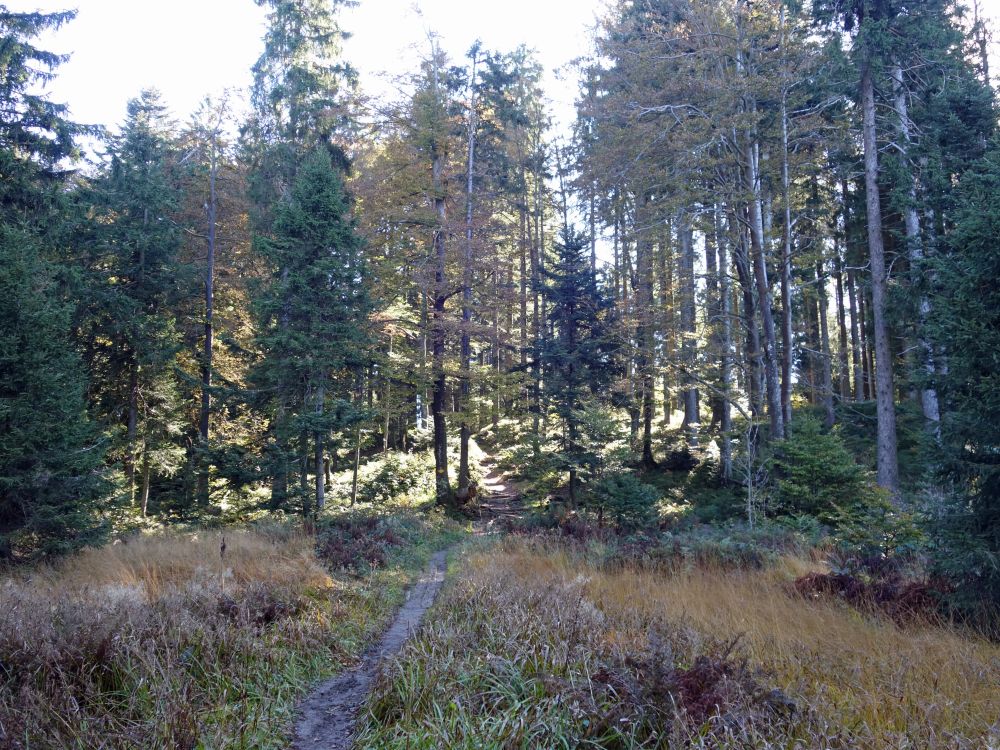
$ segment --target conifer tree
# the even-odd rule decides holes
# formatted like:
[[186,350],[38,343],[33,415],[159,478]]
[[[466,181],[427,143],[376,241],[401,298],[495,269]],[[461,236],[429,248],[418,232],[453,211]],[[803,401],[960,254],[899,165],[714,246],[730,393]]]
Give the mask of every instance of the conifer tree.
[[[310,463],[315,476],[314,509],[321,510],[325,504],[324,463],[328,436],[348,428],[364,415],[359,403],[351,398],[358,377],[371,357],[369,273],[360,238],[356,235],[340,173],[326,149],[319,145],[304,159],[288,197],[275,207],[273,236],[260,241],[260,249],[272,268],[272,275],[258,299],[260,326],[256,342],[262,354],[252,378],[267,407],[274,440],[270,450],[268,472],[273,476],[286,474],[291,467],[297,467],[302,511],[308,514],[313,506],[305,492]],[[279,508],[285,498],[279,495],[271,500]]]
[[552,267],[545,270],[546,285],[543,292],[548,308],[547,322],[552,327],[541,344],[539,355],[546,398],[563,428],[558,440],[562,461],[568,473],[570,503],[576,505],[579,474],[595,463],[597,457],[583,429],[582,411],[595,403],[606,388],[612,374],[613,359],[607,319],[611,305],[598,283],[598,279],[589,261],[587,238],[567,227],[556,247],[557,258]]
[[74,305],[66,299],[67,288],[53,260],[68,207],[61,195],[60,162],[74,155],[73,137],[83,130],[65,119],[66,108],[30,91],[48,79],[62,58],[34,47],[32,38],[71,19],[73,14],[11,13],[0,7],[0,175],[0,343],[0,558],[65,551],[99,539],[102,528],[96,503],[105,489],[102,473],[103,443],[87,413],[85,372],[71,335]]
[[175,318],[180,301],[187,291],[187,270],[178,263],[179,232],[171,218],[178,200],[168,172],[172,152],[172,126],[158,92],[149,89],[129,103],[127,118],[121,133],[110,141],[107,164],[88,195],[94,220],[86,242],[90,258],[91,283],[89,309],[83,330],[89,341],[88,358],[95,384],[93,397],[104,420],[124,433],[116,443],[113,456],[121,461],[130,503],[146,515],[155,479],[175,475],[183,465],[184,453],[181,437],[185,425],[175,364],[180,341]]

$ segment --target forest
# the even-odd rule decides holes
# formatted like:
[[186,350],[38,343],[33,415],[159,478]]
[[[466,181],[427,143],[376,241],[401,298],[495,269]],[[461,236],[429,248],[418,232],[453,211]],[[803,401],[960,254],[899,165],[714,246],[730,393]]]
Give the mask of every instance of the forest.
[[343,50],[345,0],[254,0],[268,15],[250,91],[210,97],[179,122],[155,87],[135,93],[120,123],[78,124],[45,90],[68,57],[40,42],[77,12],[0,12],[0,748],[1000,748],[1000,125],[991,20],[978,0],[612,0],[595,24],[591,51],[562,71],[577,103],[571,129],[556,127],[536,50],[472,48],[451,60],[433,32],[393,96],[371,96]]

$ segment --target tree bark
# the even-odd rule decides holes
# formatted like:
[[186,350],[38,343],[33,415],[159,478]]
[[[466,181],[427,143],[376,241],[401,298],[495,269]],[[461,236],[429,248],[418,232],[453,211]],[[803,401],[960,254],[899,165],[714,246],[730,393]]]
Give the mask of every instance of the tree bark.
[[[214,316],[214,275],[216,244],[217,206],[217,180],[218,164],[217,143],[218,129],[211,133],[210,151],[209,198],[206,208],[207,228],[207,255],[205,277],[205,309],[204,338],[202,362],[202,381],[201,404],[199,423],[199,435],[202,451],[207,451],[210,435],[211,395],[213,359]],[[200,458],[196,494],[199,502],[204,505],[209,504],[209,484],[207,456],[203,454]]]
[[876,363],[875,378],[878,431],[877,438],[877,481],[898,503],[899,485],[892,356],[886,312],[886,292],[887,278],[882,231],[882,219],[878,180],[879,169],[877,148],[874,88],[871,62],[866,60],[862,73],[861,86],[868,237],[872,274],[872,299]]
[[[315,513],[322,512],[325,506],[325,485],[326,479],[324,469],[325,465],[324,456],[324,435],[322,430],[317,430],[314,434],[315,491]],[[317,417],[322,418],[324,413],[325,401],[325,387],[321,382],[316,389],[316,397],[315,412]]]
[[699,403],[699,393],[695,385],[694,373],[696,364],[696,319],[694,265],[693,230],[687,217],[682,217],[677,222],[680,251],[678,272],[681,288],[681,308],[682,358],[684,369],[682,380],[683,384],[684,417],[683,428],[687,433],[689,442],[693,447],[698,445],[700,424]]
[[457,498],[463,502],[468,499],[470,492],[469,446],[471,435],[468,412],[471,388],[471,344],[470,337],[473,270],[473,239],[474,177],[476,146],[476,69],[479,52],[474,52],[472,58],[472,69],[470,83],[470,107],[468,123],[467,156],[466,212],[465,243],[463,265],[461,356],[462,378],[460,389],[460,459]]
[[927,382],[921,390],[921,403],[923,414],[937,440],[941,438],[940,423],[941,419],[938,395],[933,385],[937,374],[934,347],[926,335],[925,326],[932,313],[931,302],[923,287],[924,252],[917,203],[917,182],[908,162],[911,133],[906,91],[901,67],[897,64],[892,71],[895,94],[894,101],[902,149],[901,158],[908,178],[907,191],[907,203],[904,210],[904,222],[907,248],[911,269],[912,282],[917,292],[918,318],[916,325],[917,348]]
[[816,266],[816,276],[818,303],[818,311],[820,334],[820,359],[821,381],[820,397],[824,408],[824,423],[827,428],[832,428],[836,421],[832,372],[832,359],[829,330],[828,311],[827,279],[823,262],[819,261]]
[[754,274],[763,330],[763,360],[771,439],[782,440],[785,436],[785,423],[781,399],[781,390],[778,373],[777,358],[777,344],[765,255],[758,144],[748,137],[744,149],[744,154],[747,166],[747,179],[750,196],[749,204],[750,236],[753,255]]

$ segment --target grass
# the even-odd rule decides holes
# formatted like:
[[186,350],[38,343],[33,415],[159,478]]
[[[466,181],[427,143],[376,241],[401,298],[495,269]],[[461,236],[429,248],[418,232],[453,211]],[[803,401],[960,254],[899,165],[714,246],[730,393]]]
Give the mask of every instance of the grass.
[[10,575],[0,585],[0,747],[23,750],[38,748],[284,748],[295,703],[311,684],[353,661],[384,627],[401,598],[411,574],[423,567],[431,550],[458,536],[459,527],[438,517],[408,512],[378,521],[393,532],[380,538],[389,548],[375,564],[345,571],[325,564],[316,553],[316,541],[287,526],[262,527],[255,530],[152,535],[76,555],[59,565]]
[[1000,738],[1000,647],[946,626],[915,626],[902,630],[887,620],[865,616],[837,602],[809,601],[791,594],[789,580],[811,568],[810,562],[790,557],[773,569],[739,572],[698,567],[669,574],[648,568],[593,564],[585,553],[550,543],[512,539],[472,552],[442,596],[420,638],[409,643],[378,687],[359,746],[369,748],[645,748],[649,747],[814,748],[998,748]]

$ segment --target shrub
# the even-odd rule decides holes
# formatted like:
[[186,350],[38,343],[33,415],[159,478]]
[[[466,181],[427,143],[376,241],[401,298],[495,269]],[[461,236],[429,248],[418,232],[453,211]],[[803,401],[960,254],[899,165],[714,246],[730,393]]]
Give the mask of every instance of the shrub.
[[608,515],[619,529],[630,530],[644,527],[654,524],[657,519],[657,505],[661,498],[661,493],[657,488],[644,483],[632,473],[616,473],[604,477],[595,484],[588,494],[586,504],[597,511],[599,519],[603,520],[604,516]]
[[426,469],[417,458],[406,454],[391,453],[381,463],[375,472],[364,479],[358,490],[358,501],[375,505],[385,505],[393,501],[401,499],[420,486],[426,478]]
[[868,472],[857,464],[836,432],[825,432],[819,422],[812,417],[804,416],[795,421],[792,435],[778,446],[773,458],[775,485],[774,511],[781,515],[812,515],[827,523],[835,523],[840,516],[840,509],[856,505],[863,506],[875,500],[874,485]]

